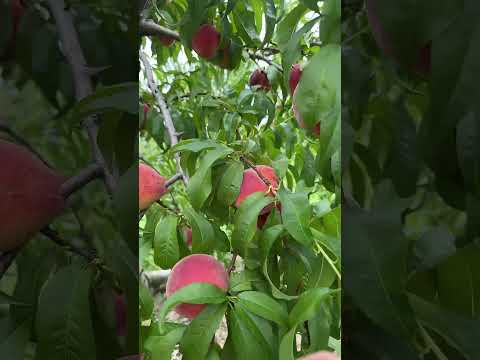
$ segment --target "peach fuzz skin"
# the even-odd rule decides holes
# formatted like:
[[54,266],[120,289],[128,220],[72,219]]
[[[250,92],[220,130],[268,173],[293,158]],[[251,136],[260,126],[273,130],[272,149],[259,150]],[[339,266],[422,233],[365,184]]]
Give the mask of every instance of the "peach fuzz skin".
[[[195,254],[186,257],[179,261],[173,268],[167,282],[166,289],[166,294],[167,298],[183,287],[195,283],[209,283],[218,287],[226,292],[229,286],[229,280],[228,275],[222,263],[221,263],[212,256],[204,254]],[[208,305],[204,304],[180,304],[174,309],[177,313],[187,318],[193,319]]]
[[211,59],[216,56],[220,42],[220,35],[214,26],[207,24],[203,24],[197,31],[194,35],[192,39],[192,47],[195,52],[202,58],[207,59]]
[[340,359],[336,354],[328,352],[322,351],[323,352],[319,352],[307,355],[297,360],[340,360]]
[[166,179],[150,167],[144,164],[139,164],[139,207],[140,211],[147,209],[151,205],[162,197],[168,190],[165,185]]
[[[245,199],[252,194],[256,192],[261,192],[273,197],[275,195],[271,192],[268,192],[269,188],[267,184],[261,179],[255,170],[250,168],[245,170],[243,174],[243,178],[241,186],[239,195],[236,200],[235,205],[238,208]],[[259,165],[255,167],[258,172],[268,180],[269,180],[272,186],[277,189],[279,185],[279,181],[274,169],[272,167],[264,165]],[[272,209],[274,205],[272,204],[263,209],[260,214],[262,215],[268,213]]]
[[65,209],[65,199],[60,189],[66,179],[45,165],[40,159],[23,147],[14,143],[0,140],[0,161],[2,165],[0,172],[0,197],[2,201],[0,205],[0,252],[10,251],[21,245],[47,225]]

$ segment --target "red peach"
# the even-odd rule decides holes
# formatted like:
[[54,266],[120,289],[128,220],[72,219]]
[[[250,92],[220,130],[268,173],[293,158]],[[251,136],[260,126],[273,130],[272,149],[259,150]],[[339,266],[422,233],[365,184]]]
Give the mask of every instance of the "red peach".
[[323,351],[321,352],[313,353],[300,358],[299,360],[340,360],[340,358],[334,353]]
[[[208,283],[216,286],[221,289],[228,291],[229,283],[228,275],[222,263],[221,263],[212,256],[204,254],[194,254],[184,258],[177,263],[173,268],[168,279],[166,287],[166,294],[167,298],[180,289],[188,285],[195,283]],[[177,313],[190,319],[194,318],[208,305],[202,304],[191,304],[185,303],[177,306],[175,310]]]
[[127,330],[127,307],[124,295],[119,293],[115,292],[114,299],[115,303],[116,325],[116,330],[117,336],[121,337],[126,336]]
[[19,24],[24,11],[24,7],[21,1],[22,0],[12,0],[11,3],[11,11],[13,22],[13,28],[14,34],[17,33]]
[[207,59],[211,59],[216,56],[217,52],[220,42],[220,35],[214,26],[207,24],[203,24],[197,31],[194,35],[192,39],[192,47],[195,52],[202,58]]
[[[279,181],[274,169],[269,166],[259,165],[255,167],[258,172],[269,181],[274,189],[269,189],[269,187],[260,177],[255,170],[250,168],[244,171],[242,183],[240,189],[240,193],[236,200],[235,205],[238,208],[245,199],[252,194],[256,192],[262,192],[268,195],[273,197],[274,193],[271,191],[278,189]],[[264,208],[261,212],[262,215],[268,213],[275,205],[271,204]]]
[[292,94],[294,94],[294,92],[300,80],[302,74],[302,70],[300,64],[294,64],[292,66],[289,78],[289,85],[291,93]]
[[66,179],[45,165],[40,159],[23,147],[7,141],[0,140],[0,161],[2,167],[0,171],[0,196],[2,200],[0,204],[0,252],[10,251],[18,247],[51,222],[54,218],[62,213],[65,207],[65,199],[61,192],[61,186]]
[[251,75],[249,81],[250,86],[258,86],[263,90],[267,91],[271,89],[271,86],[266,73],[262,70],[260,69],[256,69]]
[[168,190],[165,185],[166,179],[153,169],[145,164],[139,164],[139,210],[145,210],[155,202],[161,198]]
[[158,36],[159,38],[159,40],[163,46],[168,47],[169,47],[174,43],[175,39],[175,38],[172,37],[167,35],[162,34]]
[[[383,52],[385,55],[394,59],[399,57],[399,53],[393,46],[390,35],[385,30],[377,14],[376,0],[366,0],[366,6],[368,22],[372,30],[373,35],[378,46]],[[431,42],[421,48],[418,53],[416,61],[413,65],[413,70],[419,74],[425,76],[430,72],[431,65],[431,61],[430,57],[431,53]]]
[[148,104],[146,102],[143,106],[144,115],[146,116],[150,110],[150,108]]

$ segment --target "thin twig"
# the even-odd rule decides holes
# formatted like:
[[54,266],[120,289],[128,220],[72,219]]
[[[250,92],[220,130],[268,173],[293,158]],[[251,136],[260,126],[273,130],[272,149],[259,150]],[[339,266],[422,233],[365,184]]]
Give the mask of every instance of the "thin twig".
[[141,20],[140,23],[139,27],[140,35],[143,36],[155,36],[164,35],[175,39],[176,40],[180,40],[180,35],[176,32],[172,30],[166,28],[162,26],[157,24],[150,20]]
[[98,163],[94,163],[81,170],[78,174],[70,178],[64,183],[63,183],[61,187],[61,191],[62,195],[66,198],[68,197],[95,179],[99,178],[103,173],[102,168]]
[[253,169],[260,178],[265,184],[273,189],[273,184],[265,177],[261,174],[253,163],[244,156],[240,156],[241,161],[245,163],[249,168]]
[[261,55],[254,53],[249,53],[249,57],[253,60],[257,60],[256,59],[264,61],[270,65],[274,67],[279,71],[283,73],[283,70],[281,66],[275,63],[271,60]]
[[[71,69],[74,81],[75,95],[77,102],[93,93],[93,87],[89,72],[87,71],[88,67],[74,24],[73,17],[67,8],[64,0],[46,0],[56,24],[63,53]],[[103,170],[106,188],[110,194],[114,193],[116,186],[116,180],[107,165],[97,141],[98,129],[97,116],[89,116],[83,123],[88,135],[94,160],[101,166]]]
[[66,242],[65,240],[61,238],[57,231],[54,230],[49,227],[47,227],[40,231],[45,236],[51,240],[58,245],[65,248],[69,251],[78,255],[84,258],[89,262],[93,261],[96,257],[95,252],[90,252],[84,249],[75,246],[71,244]]
[[174,176],[167,180],[165,184],[166,188],[168,188],[174,184],[175,183],[183,178],[183,175],[180,173],[178,173],[174,175]]
[[[166,103],[162,94],[158,88],[157,82],[154,76],[152,67],[147,58],[146,54],[140,51],[139,55],[142,62],[144,66],[145,72],[150,90],[155,97],[158,104],[161,110],[164,120],[165,126],[169,135],[171,147],[172,146],[176,145],[178,142],[178,136],[171,115],[169,111]],[[177,151],[175,154],[175,159],[177,168],[177,172],[181,174],[184,182],[186,185],[188,182],[188,178],[183,170],[181,166],[180,155]]]
[[238,254],[234,253],[232,257],[231,262],[228,269],[228,275],[230,276],[233,271],[235,268],[236,258],[237,260]]

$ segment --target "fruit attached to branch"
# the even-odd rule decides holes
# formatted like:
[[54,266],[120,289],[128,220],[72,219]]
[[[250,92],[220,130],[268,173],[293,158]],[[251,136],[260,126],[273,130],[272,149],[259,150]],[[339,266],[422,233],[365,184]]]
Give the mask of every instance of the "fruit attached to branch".
[[[245,199],[254,193],[261,192],[269,196],[274,197],[279,186],[279,180],[273,168],[269,166],[259,165],[255,166],[256,170],[250,168],[244,171],[239,195],[236,200],[235,205],[238,209]],[[257,222],[257,227],[261,229],[264,225],[270,213],[275,206],[273,203],[266,206],[260,213]],[[263,180],[267,180],[270,184],[268,184]],[[259,176],[260,173],[264,179]]]
[[299,358],[299,360],[340,360],[340,358],[334,353],[323,351],[322,352],[318,352],[304,356],[304,357]]
[[18,247],[49,224],[53,219],[62,213],[65,207],[65,200],[61,192],[61,186],[66,179],[48,167],[37,157],[23,147],[0,139],[0,162],[2,166],[0,173],[0,196],[1,200],[0,207],[0,252],[10,251]]
[[[379,17],[378,13],[377,2],[380,0],[366,0],[366,8],[368,21],[373,33],[376,43],[385,55],[399,61],[405,62],[408,57],[405,57],[405,53],[396,47],[393,41],[392,34],[387,32]],[[431,41],[418,49],[418,53],[414,54],[413,59],[407,61],[413,71],[421,75],[426,76],[430,72],[431,62]]]
[[175,41],[175,38],[172,37],[167,35],[161,34],[158,37],[161,44],[166,47],[170,47]]
[[167,179],[162,176],[156,171],[147,165],[143,164],[139,164],[139,207],[140,211],[144,210],[151,206],[155,202],[159,200],[168,190],[166,184]]
[[[166,286],[166,294],[167,298],[183,287],[195,283],[209,283],[227,292],[229,285],[228,275],[222,263],[221,263],[212,256],[204,254],[195,254],[186,257],[179,261],[173,268],[168,279]],[[175,309],[177,313],[190,319],[194,318],[208,305],[200,304],[190,304],[187,303],[178,305]]]
[[271,85],[267,76],[266,72],[260,69],[256,69],[251,75],[249,81],[250,86],[252,87],[257,86],[261,89],[267,91],[271,89]]
[[220,35],[214,26],[207,24],[203,24],[197,31],[194,35],[192,39],[192,47],[195,52],[202,58],[207,59],[211,59],[215,57],[220,43]]
[[302,75],[302,70],[300,64],[294,64],[291,69],[289,79],[289,85],[291,94],[293,95]]

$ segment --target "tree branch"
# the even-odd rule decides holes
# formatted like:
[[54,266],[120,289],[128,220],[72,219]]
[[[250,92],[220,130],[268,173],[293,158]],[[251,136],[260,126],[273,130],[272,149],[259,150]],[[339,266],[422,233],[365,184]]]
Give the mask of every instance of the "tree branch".
[[180,35],[176,32],[157,24],[150,20],[141,20],[139,26],[140,35],[143,36],[155,36],[164,35],[173,38],[178,41],[179,39],[180,41]]
[[180,173],[179,173],[177,174],[176,174],[165,183],[165,186],[168,188],[174,184],[176,182],[182,179],[183,177],[184,176]]
[[283,73],[283,70],[281,66],[275,63],[271,60],[261,55],[254,53],[249,53],[249,57],[253,60],[257,60],[256,59],[264,61],[270,65],[274,67],[279,71]]
[[263,182],[268,186],[273,189],[274,189],[273,185],[266,177],[261,174],[253,163],[248,159],[244,156],[242,155],[240,158],[242,162],[248,166],[249,168],[253,169]]
[[[171,115],[169,111],[166,103],[163,96],[159,90],[158,85],[154,76],[152,67],[147,58],[146,54],[140,51],[139,55],[142,62],[144,66],[146,76],[149,88],[156,100],[156,101],[160,108],[164,119],[165,126],[169,135],[171,147],[172,146],[176,145],[178,142],[178,136]],[[177,172],[181,174],[184,182],[186,185],[188,183],[188,179],[186,175],[181,166],[180,155],[177,151],[175,154],[175,159],[177,167]]]
[[227,271],[228,275],[230,276],[234,269],[235,269],[235,265],[238,254],[234,253],[231,260],[230,264]]
[[69,251],[78,255],[84,258],[89,262],[93,261],[96,257],[95,252],[86,250],[75,246],[67,242],[60,237],[59,233],[49,227],[47,227],[40,231],[45,236],[51,240],[58,245],[65,248]]
[[[93,88],[90,76],[87,70],[88,66],[79,41],[78,35],[74,26],[73,17],[66,7],[64,0],[46,0],[56,24],[63,53],[71,69],[74,81],[76,99],[79,101],[93,93]],[[108,168],[97,141],[98,129],[97,116],[89,116],[83,123],[88,135],[92,151],[92,155],[96,163],[103,169],[105,184],[109,193],[112,195],[116,187],[116,180]]]
[[94,163],[83,169],[76,175],[68,179],[66,182],[62,184],[61,189],[61,193],[66,199],[75,192],[82,188],[93,180],[100,177],[103,173],[102,168],[99,164]]

